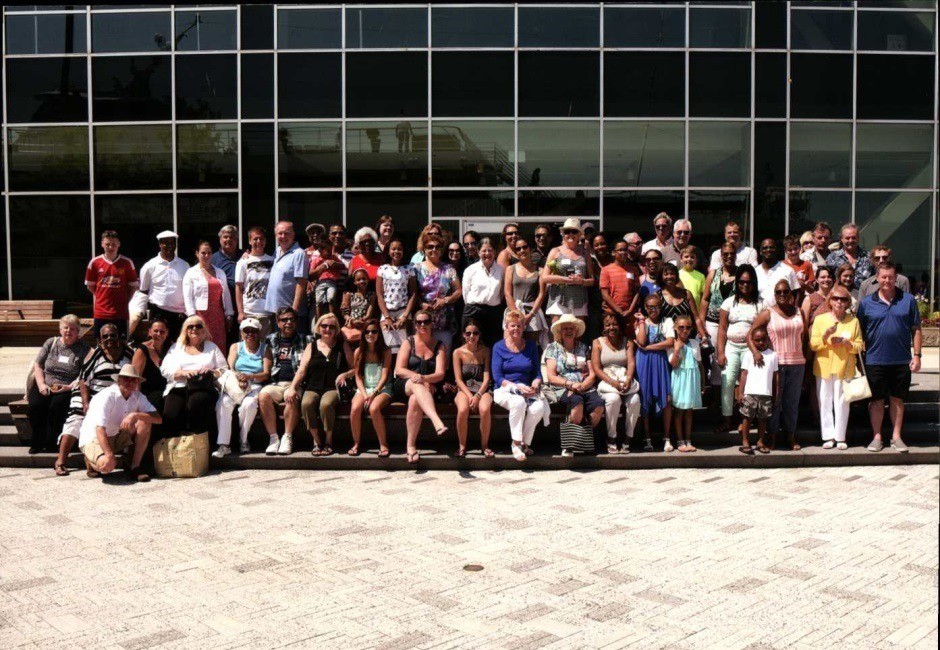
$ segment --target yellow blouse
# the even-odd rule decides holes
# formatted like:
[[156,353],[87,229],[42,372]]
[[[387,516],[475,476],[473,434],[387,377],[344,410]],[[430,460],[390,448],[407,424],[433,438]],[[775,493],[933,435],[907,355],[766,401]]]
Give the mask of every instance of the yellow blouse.
[[[815,353],[813,372],[816,377],[827,378],[837,375],[844,380],[855,376],[856,356],[864,350],[864,343],[859,322],[857,318],[847,313],[843,321],[839,323],[830,311],[817,316],[812,325],[810,341],[810,347]],[[823,343],[823,336],[827,329],[838,323],[838,328],[832,336],[841,336],[851,341],[851,348],[843,345],[834,346],[829,342]]]

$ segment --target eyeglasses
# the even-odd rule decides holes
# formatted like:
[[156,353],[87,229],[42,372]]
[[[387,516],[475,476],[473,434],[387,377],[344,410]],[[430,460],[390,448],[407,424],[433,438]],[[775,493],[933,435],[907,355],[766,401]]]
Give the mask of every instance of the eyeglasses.
[[116,334],[104,334],[100,336],[101,340],[112,340],[117,339],[120,337]]
[[452,249],[448,249],[448,254],[451,255],[457,254],[458,255],[463,251],[459,248],[453,249],[455,248],[450,248]]
[[337,329],[336,325],[324,323],[320,325],[320,329],[325,330],[333,330]]
[[514,249],[518,252],[529,250],[530,247],[527,245],[520,245]]
[[419,319],[415,320],[415,325],[419,327],[428,326],[430,325],[431,321],[430,319]]
[[481,332],[474,330],[472,331],[466,331],[465,330],[464,335],[468,337],[475,336],[479,336]]
[[426,245],[425,247],[425,251],[438,250],[441,248],[439,245],[432,244],[430,245]]
[[676,230],[675,232],[674,230],[674,235],[678,236],[683,235],[690,235],[691,231],[689,230]]
[[848,303],[851,299],[847,297],[837,296],[831,296],[829,300],[839,302],[844,302]]
[[361,239],[359,243],[359,247],[366,246],[374,246],[375,242],[371,239]]
[[187,329],[191,329],[200,330],[204,329],[204,325],[199,323],[195,323],[197,324],[191,324],[187,326]]
[[873,258],[876,261],[886,261],[890,258],[889,257],[888,255],[878,255]]
[[374,330],[367,330],[363,333],[367,336],[374,335],[378,335],[380,331],[372,329]]
[[285,317],[278,319],[278,322],[283,323],[287,323],[296,322],[298,318],[294,317]]
[[784,290],[776,290],[774,291],[774,295],[781,296],[789,296],[792,292],[788,289]]

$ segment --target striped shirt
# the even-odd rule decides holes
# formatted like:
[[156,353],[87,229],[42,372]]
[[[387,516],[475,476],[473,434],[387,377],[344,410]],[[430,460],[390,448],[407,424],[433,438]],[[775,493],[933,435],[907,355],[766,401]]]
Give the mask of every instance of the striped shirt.
[[777,313],[776,309],[769,309],[770,316],[767,331],[780,365],[800,365],[805,363],[805,358],[803,354],[802,337],[805,328],[802,315],[798,309],[791,318],[786,318]]

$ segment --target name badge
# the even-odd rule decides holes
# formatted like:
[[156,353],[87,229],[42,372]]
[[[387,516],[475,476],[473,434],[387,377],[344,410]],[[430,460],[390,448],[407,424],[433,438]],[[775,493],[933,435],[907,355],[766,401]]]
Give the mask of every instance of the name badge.
[[635,275],[631,272],[627,272],[626,276],[628,280],[632,280],[635,279]]
[[64,355],[60,355],[58,358],[58,362],[62,364],[70,364],[72,363],[72,359],[68,356]]

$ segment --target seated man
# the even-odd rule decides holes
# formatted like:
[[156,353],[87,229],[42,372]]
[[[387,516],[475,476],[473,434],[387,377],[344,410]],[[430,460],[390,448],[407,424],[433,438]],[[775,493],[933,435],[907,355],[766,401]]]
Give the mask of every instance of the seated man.
[[95,395],[90,402],[87,413],[82,423],[79,439],[79,446],[84,454],[88,475],[91,479],[115,470],[117,453],[124,453],[133,446],[133,455],[130,465],[129,473],[132,478],[141,482],[149,481],[150,477],[140,466],[142,458],[147,449],[152,425],[162,423],[162,416],[139,390],[143,379],[132,364],[125,364],[115,378],[116,383]]
[[[276,312],[275,317],[276,331],[269,335],[267,342],[273,358],[273,364],[270,375],[271,383],[261,389],[258,399],[262,420],[269,437],[269,443],[265,451],[267,455],[288,455],[292,453],[292,435],[300,420],[300,402],[303,391],[296,391],[291,386],[300,365],[301,357],[307,344],[307,337],[298,332],[298,313],[291,307],[281,307]],[[277,419],[276,406],[280,403],[284,403],[285,435],[279,438],[277,431]]]

